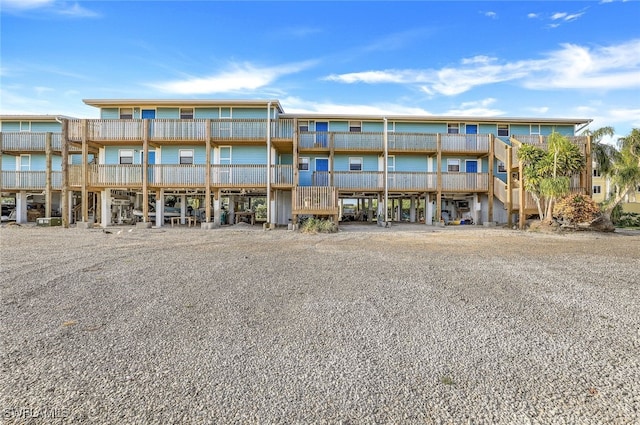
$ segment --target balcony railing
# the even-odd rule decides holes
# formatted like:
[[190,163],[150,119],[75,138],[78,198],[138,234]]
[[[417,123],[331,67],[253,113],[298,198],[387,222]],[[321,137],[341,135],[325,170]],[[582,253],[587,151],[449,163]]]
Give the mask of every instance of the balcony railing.
[[[2,150],[5,151],[44,152],[46,149],[46,138],[49,133],[43,132],[2,132]],[[51,149],[54,151],[60,151],[62,146],[61,141],[61,133],[51,133]],[[70,147],[70,150],[78,150],[78,148]]]
[[329,134],[331,135],[334,149],[339,150],[373,150],[380,151],[383,147],[383,133],[359,132],[333,132]]
[[489,177],[488,173],[456,173],[448,172],[446,173],[442,173],[442,190],[450,192],[455,191],[477,191],[479,192],[488,190],[488,181]]
[[437,189],[437,173],[411,172],[388,172],[388,190],[397,191],[421,190],[428,191],[432,191]]
[[[46,189],[46,171],[2,171],[2,190],[42,190]],[[51,188],[55,190],[59,190],[62,188],[61,173],[60,171],[51,171]]]
[[431,151],[435,152],[437,149],[437,134],[425,133],[402,133],[390,132],[388,135],[388,150],[393,151],[397,150],[400,151]]
[[[384,187],[384,173],[376,171],[359,171],[353,172],[347,171],[341,172],[334,172],[333,179],[333,185],[338,188],[342,189],[363,190],[382,190]],[[328,172],[316,172],[314,176],[314,180],[328,181]]]
[[90,185],[95,186],[113,186],[117,187],[136,186],[142,186],[142,165],[112,165],[94,164],[89,167],[89,176]]
[[166,119],[150,120],[149,128],[150,132],[150,139],[154,141],[173,141],[177,140],[198,141],[206,141],[206,120],[188,120]]
[[293,214],[300,214],[335,215],[338,211],[338,201],[336,187],[324,187],[308,186],[306,187],[297,187],[293,189]]
[[443,152],[488,152],[489,148],[489,134],[441,134],[441,148]]
[[[384,189],[384,172],[380,171],[335,171],[333,175],[333,185],[339,189],[356,190],[369,190],[380,191]],[[387,172],[387,184],[388,190],[397,191],[437,191],[437,173],[433,172]],[[453,173],[447,172],[442,174],[442,190],[447,192],[458,191],[466,191],[481,192],[488,191],[488,173]],[[312,181],[314,186],[331,186],[330,172],[313,172]]]

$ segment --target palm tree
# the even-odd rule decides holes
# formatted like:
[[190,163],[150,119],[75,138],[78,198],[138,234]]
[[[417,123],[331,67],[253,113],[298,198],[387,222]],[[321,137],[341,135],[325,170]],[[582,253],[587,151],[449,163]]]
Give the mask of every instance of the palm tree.
[[617,188],[615,196],[607,202],[604,213],[607,218],[610,218],[612,210],[630,193],[635,190],[640,184],[640,129],[634,128],[629,135],[618,140],[619,151],[613,158],[611,169],[609,174],[613,183]]
[[593,158],[596,163],[596,169],[600,171],[601,174],[605,176],[610,175],[613,159],[618,152],[615,146],[601,142],[604,136],[614,137],[615,132],[614,128],[610,126],[606,126],[597,129],[593,132],[589,130],[585,131],[585,135],[591,136],[591,149]]
[[[558,133],[553,132],[548,138],[546,151],[536,147],[528,145],[521,146],[518,152],[518,157],[524,163],[523,175],[524,189],[531,193],[536,203],[541,220],[550,222],[552,218],[553,207],[555,200],[569,193],[570,189],[570,178],[585,167],[586,160],[577,145]],[[542,209],[543,200],[546,208],[546,214]]]

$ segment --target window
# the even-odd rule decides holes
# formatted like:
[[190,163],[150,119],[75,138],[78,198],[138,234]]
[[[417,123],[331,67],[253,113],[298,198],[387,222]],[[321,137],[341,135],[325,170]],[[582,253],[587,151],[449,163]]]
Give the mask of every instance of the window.
[[29,121],[20,121],[20,132],[27,132],[31,131],[31,122]]
[[596,169],[593,169],[593,177],[600,177],[601,175],[600,170]]
[[120,113],[119,115],[120,119],[133,119],[133,108],[120,108]]
[[501,137],[508,137],[509,135],[509,125],[507,124],[498,124],[497,127],[498,136]]
[[308,132],[309,130],[309,122],[307,121],[300,121],[299,120],[298,125],[299,132]]
[[133,164],[133,158],[134,154],[133,150],[127,150],[119,150],[119,164]]
[[298,160],[298,170],[303,171],[308,171],[309,169],[309,165],[310,161],[308,157],[300,157]]
[[500,161],[498,161],[497,168],[499,173],[506,173],[506,166],[504,162]]
[[179,164],[194,164],[193,159],[194,151],[190,149],[182,149],[180,150],[179,151]]
[[459,134],[459,124],[457,123],[448,123],[447,126],[447,133],[450,134]]
[[30,171],[31,158],[31,154],[21,154],[19,158],[19,171]]
[[350,157],[349,160],[349,170],[352,171],[362,171],[363,161],[361,157]]
[[194,117],[194,108],[180,108],[180,119],[193,119]]
[[597,186],[593,186],[593,194],[600,194],[601,192],[601,186],[599,185],[595,185]]
[[458,159],[448,159],[447,162],[447,171],[450,172],[459,172],[460,170],[460,160]]
[[533,135],[540,135],[540,125],[533,125],[533,123],[530,127],[530,134]]
[[362,130],[362,123],[359,121],[349,121],[349,132],[361,132]]

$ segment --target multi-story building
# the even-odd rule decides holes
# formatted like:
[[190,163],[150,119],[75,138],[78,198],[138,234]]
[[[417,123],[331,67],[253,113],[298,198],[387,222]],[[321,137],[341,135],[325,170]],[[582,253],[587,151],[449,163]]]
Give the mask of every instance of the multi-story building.
[[[84,102],[99,109],[100,119],[58,118],[50,136],[37,136],[59,140],[50,166],[41,170],[59,179],[44,188],[14,183],[26,170],[7,157],[26,153],[6,142],[15,138],[38,140],[32,127],[20,136],[23,118],[2,116],[2,193],[16,193],[16,200],[29,191],[55,191],[46,214],[53,213],[58,204],[65,221],[100,222],[103,226],[137,220],[162,226],[170,218],[184,223],[195,217],[205,227],[244,220],[254,222],[256,215],[270,225],[285,225],[307,215],[346,217],[374,222],[405,221],[427,223],[511,223],[537,211],[530,197],[519,188],[521,171],[516,154],[521,143],[545,145],[546,137],[554,131],[569,137],[582,148],[591,165],[589,138],[575,135],[591,120],[566,119],[306,114],[286,114],[278,100],[187,100],[97,99]],[[573,179],[572,190],[591,194],[591,166]]]
[[[596,202],[601,203],[615,195],[616,188],[612,183],[610,178],[601,174],[594,162],[592,165],[592,199]],[[621,204],[623,211],[627,212],[640,213],[640,186],[638,186],[635,191],[631,192],[622,200]]]

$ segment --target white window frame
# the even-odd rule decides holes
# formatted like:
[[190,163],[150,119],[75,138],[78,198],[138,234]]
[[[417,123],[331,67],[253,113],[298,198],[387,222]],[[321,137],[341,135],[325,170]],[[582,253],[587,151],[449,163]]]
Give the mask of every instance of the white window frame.
[[195,113],[195,108],[191,107],[184,107],[179,109],[180,119],[194,119]]
[[[447,159],[447,172],[460,172],[460,163],[461,163],[460,159]],[[451,169],[453,166],[457,166],[457,170],[453,170]]]
[[31,169],[31,154],[20,154],[19,158],[18,156],[19,161],[17,165],[18,167],[18,171],[30,171]]
[[[460,123],[447,123],[447,134],[460,134]],[[456,131],[451,131],[454,130]]]
[[298,121],[298,130],[300,133],[305,132],[309,132],[309,121]]
[[[497,136],[500,137],[509,137],[510,135],[510,125],[508,124],[497,124]],[[504,130],[505,128],[506,126],[506,134],[501,134],[501,130]]]
[[396,161],[395,160],[395,155],[388,155],[387,158],[387,171],[390,172],[394,172],[395,170]]
[[[222,145],[224,146],[219,146],[218,151],[218,164],[220,164],[225,165],[225,164],[230,165],[232,162],[232,146],[228,145]],[[229,155],[228,157],[224,156],[223,158],[222,154],[223,150],[226,150],[228,147]],[[229,161],[227,162],[223,164],[223,161]]]
[[349,132],[360,133],[362,132],[362,121],[349,121],[348,124],[349,128]]
[[[123,165],[129,165],[134,164],[134,150],[132,149],[120,149],[118,152],[118,164]],[[130,162],[122,162],[123,158],[131,158]]]
[[602,193],[602,189],[601,185],[594,185],[592,188],[592,193],[595,194],[600,194]]
[[[179,149],[179,164],[182,165],[193,165],[194,163],[194,150],[192,149]],[[183,158],[190,158],[190,162],[183,162]]]
[[595,177],[601,177],[601,174],[599,169],[595,168],[594,168],[592,172],[592,176]]
[[507,172],[506,165],[503,161],[498,161],[497,164],[497,172],[500,173],[505,173]]
[[[133,119],[134,112],[134,108],[132,107],[130,108],[119,108],[119,119]],[[131,112],[129,113],[125,113],[129,111]]]
[[310,169],[310,158],[308,157],[299,157],[298,160],[298,170],[301,171],[309,171]]
[[541,133],[541,125],[539,124],[531,124],[530,127],[530,135],[540,135]]
[[[363,171],[363,158],[361,157],[349,157],[349,171]],[[354,169],[354,166],[356,166],[356,169]]]
[[22,132],[31,132],[31,121],[20,121],[19,124],[19,131]]

